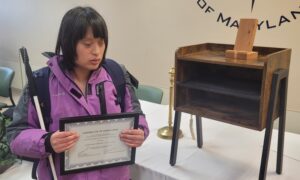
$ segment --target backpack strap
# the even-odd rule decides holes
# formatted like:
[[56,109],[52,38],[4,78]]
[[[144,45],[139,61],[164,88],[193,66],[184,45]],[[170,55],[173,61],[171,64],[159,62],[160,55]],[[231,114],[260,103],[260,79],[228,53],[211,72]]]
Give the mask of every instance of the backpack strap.
[[105,97],[104,86],[104,82],[100,82],[102,83],[98,83],[96,86],[96,95],[97,95],[99,99],[100,105],[101,114],[103,115],[107,114],[106,102]]
[[50,101],[49,84],[49,80],[50,68],[48,67],[44,67],[34,72],[33,75],[35,83],[36,87],[37,85],[36,91],[37,89],[37,94],[39,101],[42,113],[44,120],[46,130],[49,131],[49,127],[51,122],[52,122],[51,115],[51,105]]
[[114,85],[116,89],[117,93],[117,103],[120,104],[121,110],[121,112],[124,112],[125,104],[124,100],[125,94],[126,89],[125,91],[126,84],[123,70],[119,64],[113,60],[109,59],[105,59],[102,64],[102,65],[111,77]]

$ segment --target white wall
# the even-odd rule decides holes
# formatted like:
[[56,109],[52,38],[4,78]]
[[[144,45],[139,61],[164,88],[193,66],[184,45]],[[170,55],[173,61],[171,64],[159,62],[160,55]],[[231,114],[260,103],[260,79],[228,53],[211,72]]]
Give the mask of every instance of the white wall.
[[[17,89],[22,87],[18,50],[21,46],[25,46],[28,50],[33,70],[45,65],[45,58],[39,54],[46,50],[54,51],[59,25],[63,14],[69,9],[78,5],[89,5],[95,8],[103,15],[107,22],[109,30],[109,43],[108,56],[117,60],[123,64],[143,83],[161,87],[167,91],[169,87],[169,70],[174,64],[174,53],[177,47],[208,42],[225,43],[234,43],[237,29],[228,27],[223,23],[217,21],[217,17],[221,11],[225,17],[232,17],[232,22],[243,17],[250,17],[262,20],[269,20],[270,25],[276,24],[277,28],[267,29],[264,23],[261,30],[257,32],[255,44],[261,46],[284,47],[293,48],[290,70],[288,101],[288,110],[300,111],[300,101],[296,92],[300,92],[300,86],[298,82],[300,77],[300,73],[296,70],[300,68],[300,63],[297,58],[300,54],[299,38],[300,26],[299,22],[300,14],[293,20],[290,10],[300,11],[299,2],[293,1],[271,0],[257,0],[252,13],[249,9],[251,1],[228,0],[224,1],[212,0],[201,0],[200,5],[206,3],[205,8],[201,9],[196,0],[123,0],[78,0],[74,1],[60,0],[43,1],[35,0],[0,0],[0,65],[12,67],[17,71],[13,84]],[[288,17],[291,22],[278,25],[279,19],[281,15]],[[204,12],[209,6],[213,8],[213,12]]]

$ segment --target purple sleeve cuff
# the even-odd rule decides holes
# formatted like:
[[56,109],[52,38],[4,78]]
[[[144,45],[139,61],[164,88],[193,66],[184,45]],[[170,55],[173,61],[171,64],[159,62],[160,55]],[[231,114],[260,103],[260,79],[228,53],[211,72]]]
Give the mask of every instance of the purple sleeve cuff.
[[138,127],[144,131],[145,139],[147,138],[149,134],[149,130],[148,125],[147,123],[144,115],[140,115],[139,118],[139,123]]
[[38,159],[47,157],[50,154],[45,151],[45,140],[43,137],[46,133],[48,133],[43,130],[39,129],[26,129],[28,130],[24,130],[11,142],[10,147],[13,153],[17,155],[32,158],[38,158]]

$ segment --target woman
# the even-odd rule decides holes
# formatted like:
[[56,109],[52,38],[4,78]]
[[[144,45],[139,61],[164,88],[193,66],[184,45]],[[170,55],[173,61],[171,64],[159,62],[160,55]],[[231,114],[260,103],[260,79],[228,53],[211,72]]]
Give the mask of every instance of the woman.
[[[122,166],[83,172],[67,175],[60,175],[60,160],[58,154],[72,148],[80,137],[76,132],[63,131],[63,132],[58,131],[59,119],[65,117],[93,115],[103,114],[100,107],[105,105],[108,113],[120,113],[121,109],[116,97],[116,89],[109,74],[100,64],[104,61],[108,43],[108,34],[106,24],[100,14],[90,7],[77,7],[68,11],[64,16],[61,23],[56,46],[56,56],[50,58],[47,63],[51,71],[49,78],[49,88],[51,103],[51,117],[52,121],[49,127],[49,132],[40,129],[37,116],[36,110],[31,102],[27,87],[25,88],[18,104],[14,112],[13,122],[9,128],[7,134],[9,139],[12,152],[18,155],[40,159],[38,167],[38,175],[39,179],[51,179],[51,173],[47,158],[52,152],[53,155],[58,179],[68,179],[72,180],[93,179],[127,180],[130,179],[129,170],[128,166]],[[139,120],[139,129],[126,129],[120,133],[120,139],[127,145],[131,147],[140,147],[149,133],[146,120],[140,108],[140,105],[135,95],[129,76],[124,68],[124,75],[126,79],[125,106],[125,112],[136,112],[140,113]],[[101,104],[96,93],[96,85],[103,82],[105,91],[105,103]]]

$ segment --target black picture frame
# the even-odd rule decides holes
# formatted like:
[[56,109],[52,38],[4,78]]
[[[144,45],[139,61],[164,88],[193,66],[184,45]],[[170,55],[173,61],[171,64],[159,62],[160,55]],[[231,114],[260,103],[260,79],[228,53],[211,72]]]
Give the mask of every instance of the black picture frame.
[[[138,129],[138,123],[139,113],[118,113],[116,114],[99,115],[87,116],[83,116],[71,117],[61,118],[59,122],[59,130],[62,131],[68,130],[72,127],[82,128],[82,125],[90,126],[88,124],[95,127],[95,125],[104,125],[128,121],[132,124],[128,128]],[[113,167],[126,165],[130,165],[135,163],[136,148],[129,147],[128,147],[129,159],[119,159],[117,158],[107,162],[103,162],[106,160],[99,161],[95,160],[94,162],[88,162],[74,165],[70,165],[70,159],[68,155],[69,151],[64,152],[60,154],[60,174],[65,175],[75,173],[100,169]]]

